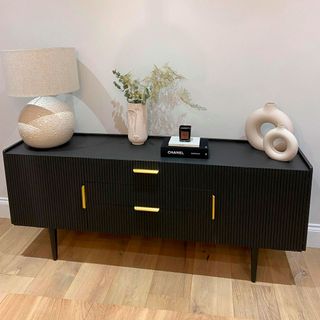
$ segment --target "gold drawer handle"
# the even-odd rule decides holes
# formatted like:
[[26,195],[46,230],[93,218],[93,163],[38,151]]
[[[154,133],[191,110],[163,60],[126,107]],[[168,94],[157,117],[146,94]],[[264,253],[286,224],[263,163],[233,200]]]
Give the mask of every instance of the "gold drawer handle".
[[156,213],[160,211],[160,208],[152,207],[146,207],[138,206],[134,206],[134,210],[137,211],[149,212],[153,212]]
[[215,197],[216,196],[212,195],[212,220],[215,220]]
[[133,169],[134,174],[135,173],[144,174],[153,174],[155,175],[159,173],[159,170],[143,169],[138,169],[137,168]]
[[86,209],[86,194],[85,185],[82,185],[81,189],[82,201],[82,208],[85,209]]

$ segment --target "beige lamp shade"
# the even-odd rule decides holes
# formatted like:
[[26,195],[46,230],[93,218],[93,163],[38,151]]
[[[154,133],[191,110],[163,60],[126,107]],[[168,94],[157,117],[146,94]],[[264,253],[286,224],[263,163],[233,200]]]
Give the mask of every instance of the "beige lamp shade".
[[77,91],[79,87],[78,73],[76,55],[74,48],[46,48],[42,49],[34,49],[20,50],[2,51],[2,59],[8,95],[15,97],[25,97],[50,96]]

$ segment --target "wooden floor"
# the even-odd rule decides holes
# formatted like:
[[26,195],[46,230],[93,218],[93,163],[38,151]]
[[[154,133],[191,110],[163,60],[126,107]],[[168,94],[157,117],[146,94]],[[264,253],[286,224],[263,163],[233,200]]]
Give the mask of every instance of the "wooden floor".
[[247,249],[187,242],[146,239],[138,237],[118,237],[97,233],[82,233],[59,231],[59,261],[50,260],[50,246],[48,232],[42,229],[12,226],[8,219],[0,219],[0,320],[29,319],[131,319],[181,320],[194,319],[198,320],[229,319],[320,319],[320,249],[310,249],[302,253],[261,250],[258,267],[258,282],[254,284],[250,282],[250,254]]

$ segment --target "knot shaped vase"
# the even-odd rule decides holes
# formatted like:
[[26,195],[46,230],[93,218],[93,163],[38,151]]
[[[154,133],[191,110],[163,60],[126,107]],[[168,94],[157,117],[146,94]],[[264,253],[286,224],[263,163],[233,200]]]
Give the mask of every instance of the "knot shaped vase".
[[[289,161],[293,159],[296,155],[298,151],[298,142],[295,136],[281,124],[279,126],[267,132],[265,136],[263,141],[264,149],[267,155],[272,159],[280,161]],[[275,146],[275,142],[280,138],[283,142],[284,148],[281,150]]]
[[265,104],[265,106],[253,112],[248,118],[246,122],[245,128],[246,136],[250,144],[255,148],[259,150],[264,150],[263,141],[263,135],[261,131],[261,126],[265,123],[271,123],[276,127],[282,125],[291,132],[293,132],[293,125],[290,119],[284,112],[277,108],[276,104],[271,102]]

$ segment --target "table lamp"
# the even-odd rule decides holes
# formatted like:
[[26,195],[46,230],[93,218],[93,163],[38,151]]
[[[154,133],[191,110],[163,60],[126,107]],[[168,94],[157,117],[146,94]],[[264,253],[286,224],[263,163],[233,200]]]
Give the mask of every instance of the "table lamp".
[[79,89],[79,85],[76,54],[74,48],[45,48],[41,49],[34,49],[2,51],[2,59],[8,95],[14,97],[36,97],[27,104],[22,111],[19,118],[18,125],[19,133],[24,142],[31,147],[40,148],[52,148],[63,144],[70,140],[74,131],[74,116],[72,110],[66,103],[61,101],[54,97],[60,94],[73,92]]

